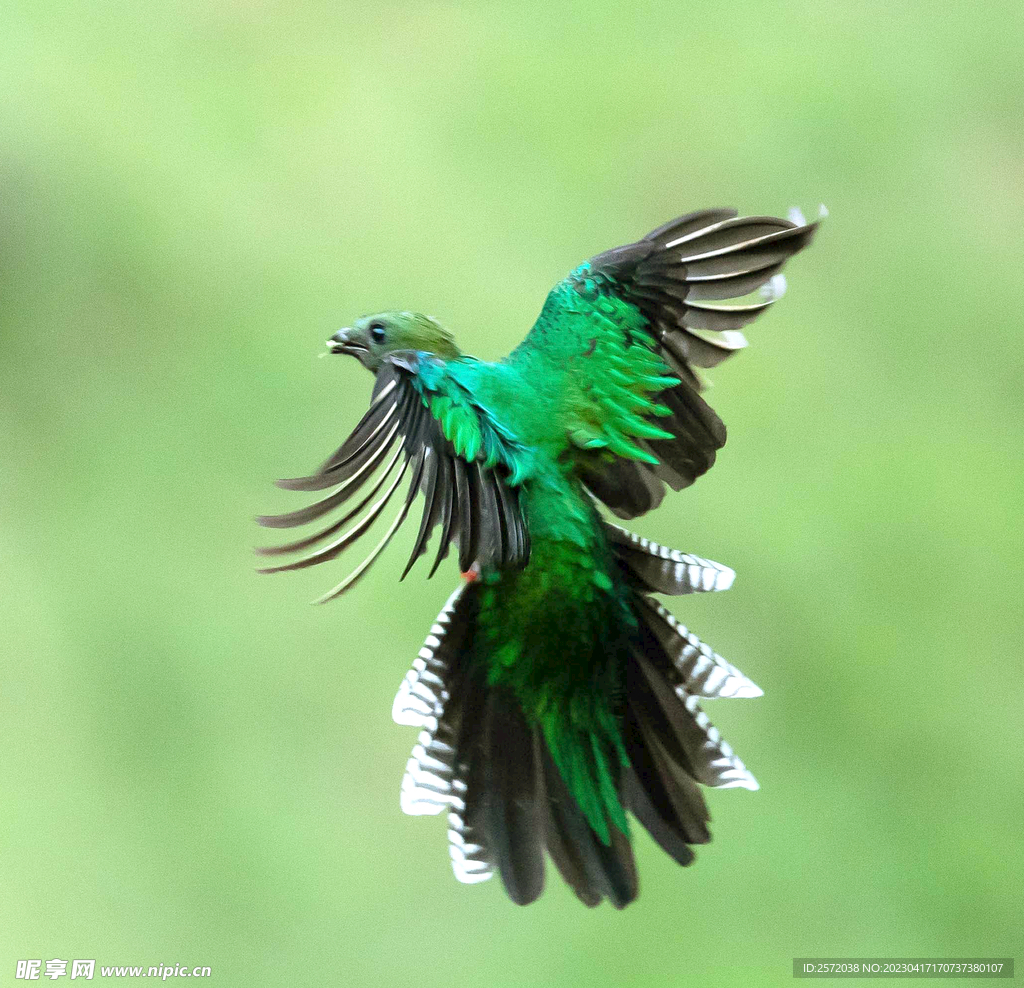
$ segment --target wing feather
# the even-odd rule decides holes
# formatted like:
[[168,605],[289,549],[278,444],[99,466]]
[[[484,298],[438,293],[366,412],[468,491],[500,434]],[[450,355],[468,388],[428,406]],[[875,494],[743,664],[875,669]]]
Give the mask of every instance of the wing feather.
[[[399,408],[399,396],[394,394],[394,388],[388,388],[381,391],[370,408],[346,442],[316,473],[308,477],[278,480],[277,486],[291,490],[307,491],[322,490],[335,485],[357,471],[359,466],[374,454],[382,442],[388,442],[395,435],[395,427],[388,428],[388,424]],[[337,472],[343,467],[349,467],[343,475]]]
[[460,529],[459,550],[459,568],[464,572],[468,571],[472,563],[475,553],[477,534],[474,524],[470,490],[469,471],[465,462],[457,457],[452,460],[455,474],[457,515]]
[[302,550],[321,541],[337,532],[363,511],[381,490],[391,475],[403,451],[403,446],[399,445],[395,450],[389,462],[367,494],[351,509],[326,528],[308,537],[278,546],[256,548],[257,555],[274,556]]
[[[513,462],[513,439],[484,418],[488,414],[474,405],[470,397],[445,378],[447,364],[430,354],[410,351],[392,354],[381,366],[370,408],[347,439],[313,475],[280,482],[280,486],[301,491],[336,489],[326,497],[296,511],[256,518],[259,524],[271,528],[291,528],[323,518],[361,494],[356,506],[313,535],[282,545],[256,550],[260,555],[273,556],[302,551],[334,536],[355,518],[353,526],[320,548],[292,562],[262,568],[267,573],[301,569],[335,559],[366,534],[387,509],[407,474],[410,482],[396,515],[378,544],[357,568],[317,602],[333,599],[353,587],[379,557],[406,520],[418,495],[423,494],[422,512],[414,545],[402,578],[426,549],[432,533],[440,525],[440,537],[431,575],[456,541],[462,571],[478,566],[518,568],[526,564],[530,546],[519,501],[517,465]],[[432,401],[445,386],[440,414],[434,414]]]
[[426,545],[430,535],[438,522],[441,504],[438,494],[438,454],[429,446],[424,446],[424,467],[421,487],[424,497],[424,506],[419,530],[408,561],[400,579],[404,579],[416,561],[426,550]]
[[259,569],[260,573],[270,573],[296,570],[334,559],[361,537],[372,525],[375,520],[381,515],[400,484],[408,467],[409,461],[407,457],[400,470],[385,492],[365,515],[349,531],[333,542],[308,556],[291,563]]
[[[637,242],[603,252],[577,268],[552,291],[532,332],[512,359],[545,359],[547,370],[564,374],[565,388],[576,396],[575,415],[581,425],[570,428],[570,438],[580,449],[573,455],[581,481],[621,517],[632,517],[658,504],[666,483],[679,491],[709,469],[725,439],[725,425],[697,394],[704,387],[696,369],[714,367],[748,344],[740,330],[764,313],[786,290],[780,270],[787,260],[810,243],[819,223],[765,216],[739,217],[733,209],[711,209],[688,214],[657,228]],[[669,438],[652,438],[636,420],[645,418],[649,425],[669,433]],[[662,358],[653,367],[640,351]],[[609,326],[618,333],[612,345],[607,340]],[[646,410],[636,408],[636,398],[646,401]]]
[[455,509],[454,468],[452,462],[452,457],[442,454],[438,467],[443,471],[444,478],[440,481],[442,502],[440,512],[442,526],[435,559],[427,577],[433,576],[443,559],[447,557],[451,545],[453,528],[455,521]]

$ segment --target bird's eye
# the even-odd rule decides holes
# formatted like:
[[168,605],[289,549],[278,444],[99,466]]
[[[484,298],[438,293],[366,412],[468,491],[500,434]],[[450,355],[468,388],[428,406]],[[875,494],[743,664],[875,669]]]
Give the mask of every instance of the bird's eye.
[[379,322],[373,322],[369,328],[371,337],[374,342],[382,342],[385,338],[386,333],[384,325]]

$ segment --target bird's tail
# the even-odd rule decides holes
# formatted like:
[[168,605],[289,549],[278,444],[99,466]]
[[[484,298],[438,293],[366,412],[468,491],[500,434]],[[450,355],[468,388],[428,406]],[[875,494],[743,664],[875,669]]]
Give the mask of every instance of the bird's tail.
[[[531,724],[508,687],[490,685],[472,656],[480,593],[479,583],[461,585],[446,603],[394,700],[394,721],[422,728],[401,784],[401,807],[409,815],[448,813],[450,854],[456,878],[466,883],[480,882],[499,872],[509,896],[520,905],[535,900],[543,888],[545,852],[582,901],[591,907],[606,899],[620,909],[637,897],[637,875],[628,834],[614,824],[599,836],[558,769],[540,727]],[[610,525],[606,531],[629,589],[639,631],[625,667],[624,694],[616,712],[625,755],[612,780],[616,792],[603,794],[627,808],[671,857],[684,866],[695,858],[690,846],[710,841],[709,815],[699,786],[757,788],[757,782],[699,708],[701,698],[759,696],[762,692],[737,669],[696,638],[649,595],[728,589],[735,574],[717,563],[669,549]]]

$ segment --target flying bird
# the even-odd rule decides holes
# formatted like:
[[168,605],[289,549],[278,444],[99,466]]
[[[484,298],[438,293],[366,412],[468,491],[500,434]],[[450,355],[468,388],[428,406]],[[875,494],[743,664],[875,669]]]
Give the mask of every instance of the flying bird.
[[700,709],[704,698],[761,696],[761,689],[680,623],[654,596],[728,589],[735,573],[713,561],[658,545],[607,520],[601,505],[622,521],[642,515],[707,472],[727,437],[723,423],[701,396],[699,369],[714,367],[747,344],[740,330],[763,313],[784,292],[783,263],[811,242],[818,221],[739,215],[733,210],[709,209],[674,219],[641,239],[586,260],[552,289],[533,328],[513,353],[494,363],[467,356],[437,320],[415,312],[385,312],[362,317],[330,337],[328,351],[353,356],[375,376],[370,407],[346,440],[312,475],[277,482],[288,490],[331,493],[303,508],[257,520],[271,529],[328,521],[312,535],[258,552],[268,556],[305,553],[264,573],[298,569],[332,561],[359,540],[393,504],[398,510],[370,555],[319,601],[336,598],[357,584],[409,516],[419,517],[411,555],[402,576],[426,553],[431,576],[455,545],[462,581],[444,606],[394,700],[393,720],[422,729],[401,784],[401,807],[407,814],[447,814],[450,858],[457,878],[471,884],[499,874],[509,897],[518,904],[532,903],[543,891],[546,856],[584,904],[624,907],[638,896],[637,872],[630,840],[632,816],[679,865],[694,861],[692,846],[711,840],[702,786],[756,789],[758,783]]

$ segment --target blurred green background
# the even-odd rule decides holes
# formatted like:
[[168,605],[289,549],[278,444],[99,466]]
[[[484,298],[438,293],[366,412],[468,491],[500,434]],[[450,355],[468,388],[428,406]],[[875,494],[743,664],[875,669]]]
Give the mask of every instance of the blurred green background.
[[[0,980],[13,982],[17,958],[96,958],[99,964],[210,964],[216,985],[648,986],[789,984],[794,955],[1020,955],[1024,909],[1022,854],[1022,251],[1024,212],[1022,5],[766,2],[591,4],[50,3],[15,0],[0,15],[0,731]],[[542,901],[523,911],[506,902],[498,882],[463,888],[450,876],[442,820],[402,817],[397,789],[415,732],[391,724],[390,700],[457,574],[396,583],[405,555],[396,547],[353,595],[322,609],[306,604],[348,571],[347,564],[274,579],[254,575],[255,514],[298,506],[269,482],[316,466],[366,408],[371,380],[353,361],[315,360],[327,335],[362,311],[411,307],[438,315],[471,353],[495,358],[523,337],[550,286],[580,259],[633,238],[678,213],[715,204],[773,213],[824,201],[832,213],[813,249],[790,264],[787,299],[751,330],[752,349],[715,372],[712,398],[731,434],[712,474],[635,526],[644,534],[733,565],[740,575],[731,593],[672,601],[674,612],[766,689],[763,700],[714,704],[710,713],[760,780],[762,792],[711,792],[715,839],[684,872],[639,835],[642,897],[625,912],[585,910],[552,874]]]

